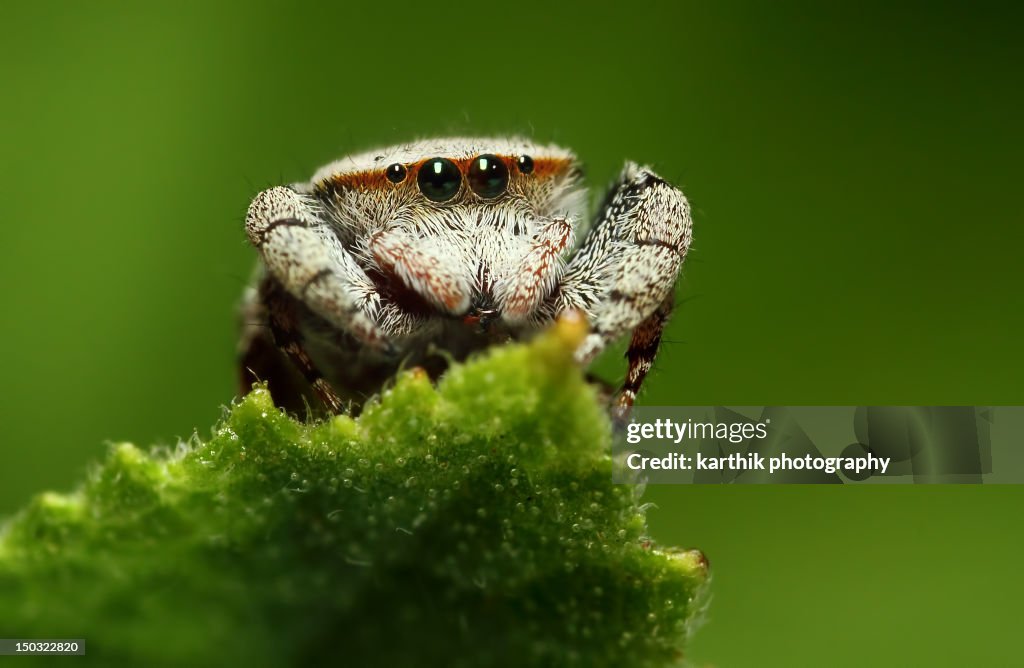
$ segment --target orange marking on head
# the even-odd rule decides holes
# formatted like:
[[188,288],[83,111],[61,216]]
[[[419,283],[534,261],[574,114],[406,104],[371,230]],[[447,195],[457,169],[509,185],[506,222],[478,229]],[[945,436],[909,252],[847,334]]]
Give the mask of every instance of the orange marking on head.
[[534,157],[534,169],[532,174],[541,177],[548,177],[561,175],[569,171],[572,165],[572,160],[565,158],[538,158]]
[[341,190],[373,190],[382,189],[387,186],[394,187],[396,184],[391,183],[383,170],[358,172],[333,175],[328,181],[334,188]]
[[[379,169],[356,172],[335,174],[317,184],[317,189],[354,190],[385,190],[415,184],[420,169],[436,155],[407,166],[407,176],[402,182],[394,183],[387,178],[386,171],[387,166],[383,166]],[[520,173],[516,164],[519,156],[498,155],[508,170],[511,178],[529,179],[534,178],[554,178],[568,173],[572,167],[573,161],[567,158],[557,158],[535,157],[533,171],[529,174]],[[452,159],[462,174],[467,174],[472,163],[477,156],[466,158]]]

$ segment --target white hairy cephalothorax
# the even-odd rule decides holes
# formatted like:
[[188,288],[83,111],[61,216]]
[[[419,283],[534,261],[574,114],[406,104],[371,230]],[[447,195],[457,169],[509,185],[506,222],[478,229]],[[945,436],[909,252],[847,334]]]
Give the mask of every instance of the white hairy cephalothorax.
[[246,233],[263,260],[244,306],[246,325],[241,347],[242,388],[264,379],[279,404],[296,409],[315,396],[333,413],[360,404],[403,366],[420,366],[436,378],[448,364],[488,345],[527,336],[569,310],[584,313],[591,329],[575,356],[585,365],[613,341],[631,332],[627,377],[614,405],[628,411],[653,361],[672,305],[673,286],[691,242],[691,214],[685,195],[647,168],[628,162],[589,226],[582,219],[586,198],[576,157],[569,150],[516,138],[444,138],[416,142],[350,156],[321,168],[308,183],[272,188],[257,195],[246,216]]

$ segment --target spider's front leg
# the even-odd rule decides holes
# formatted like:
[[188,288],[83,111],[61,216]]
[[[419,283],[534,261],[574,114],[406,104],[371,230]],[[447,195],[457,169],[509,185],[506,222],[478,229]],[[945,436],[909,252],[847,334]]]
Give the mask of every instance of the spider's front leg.
[[689,205],[683,193],[646,168],[628,162],[618,181],[609,192],[593,226],[571,261],[549,310],[581,309],[589,315],[592,330],[575,354],[581,364],[588,363],[615,340],[629,332],[633,332],[627,356],[629,364],[626,379],[615,401],[616,414],[621,419],[627,415],[658,351],[662,332],[671,311],[674,285],[692,240],[692,223]]
[[[342,406],[338,396],[321,376],[306,351],[299,326],[287,300],[276,294],[278,288],[303,304],[332,326],[351,335],[356,341],[373,349],[386,352],[392,349],[390,335],[403,331],[409,326],[384,303],[376,287],[329,226],[321,219],[315,201],[285,187],[275,187],[260,193],[249,207],[245,225],[249,240],[257,248],[272,281],[262,283],[260,298],[268,312],[267,319],[276,345],[287,355],[332,412],[338,412]],[[280,286],[269,291],[267,286]]]

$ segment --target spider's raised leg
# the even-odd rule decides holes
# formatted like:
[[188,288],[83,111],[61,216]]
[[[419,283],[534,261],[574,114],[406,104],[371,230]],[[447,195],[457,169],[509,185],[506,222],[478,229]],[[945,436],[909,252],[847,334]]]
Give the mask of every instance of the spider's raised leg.
[[352,334],[359,341],[374,348],[385,349],[390,345],[387,336],[375,320],[380,304],[380,295],[370,279],[330,228],[321,219],[314,201],[286,187],[275,187],[260,193],[249,207],[245,225],[248,237],[259,252],[269,273],[290,294],[304,303],[315,313],[333,325]]
[[689,205],[683,193],[646,168],[628,162],[619,180],[609,192],[592,228],[571,261],[551,306],[554,312],[575,308],[584,310],[590,318],[591,331],[576,353],[577,360],[586,365],[612,342],[632,330],[634,334],[627,355],[630,366],[625,383],[616,401],[620,414],[628,411],[657,352],[662,331],[671,309],[674,284],[692,239],[692,224]]
[[357,343],[377,352],[393,352],[392,338],[415,328],[415,315],[406,314],[382,297],[377,288],[327,224],[322,221],[313,202],[288,188],[278,187],[260,193],[250,206],[246,221],[246,230],[250,240],[260,253],[269,275],[260,281],[258,297],[247,308],[256,327],[263,326],[265,330],[249,332],[242,356],[243,390],[257,368],[247,371],[253,364],[274,377],[259,376],[278,385],[272,391],[276,397],[300,397],[301,393],[292,389],[296,384],[295,374],[281,369],[280,358],[270,354],[270,343],[280,349],[331,412],[340,412],[343,402],[316,367],[306,350],[297,304],[353,338]]

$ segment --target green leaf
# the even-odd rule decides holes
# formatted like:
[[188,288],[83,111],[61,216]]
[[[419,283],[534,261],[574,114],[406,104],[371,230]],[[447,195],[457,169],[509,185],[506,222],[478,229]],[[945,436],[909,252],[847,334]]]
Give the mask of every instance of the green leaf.
[[148,454],[129,444],[118,445],[78,491],[70,495],[42,494],[6,525],[0,539],[0,629],[5,637],[87,639],[86,663],[147,665],[542,666],[656,666],[676,664],[700,609],[708,566],[699,551],[656,549],[648,535],[636,488],[611,484],[610,425],[593,392],[570,358],[582,325],[565,321],[530,344],[497,347],[481,358],[453,367],[435,388],[422,372],[406,372],[356,419],[341,416],[312,424],[299,423],[276,409],[261,386],[229,409],[210,439]]

